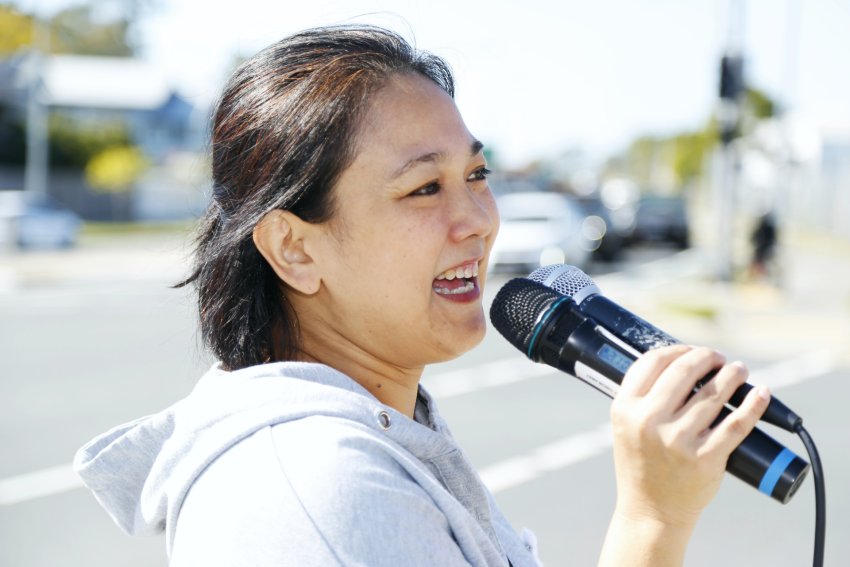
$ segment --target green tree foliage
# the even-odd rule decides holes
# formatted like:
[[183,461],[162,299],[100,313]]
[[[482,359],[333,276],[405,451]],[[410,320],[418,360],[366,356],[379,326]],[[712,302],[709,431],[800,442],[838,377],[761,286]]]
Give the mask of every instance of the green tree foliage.
[[756,120],[762,120],[772,118],[776,113],[776,104],[766,93],[758,89],[749,86],[745,91],[744,99],[745,111]]
[[50,117],[48,125],[48,135],[50,147],[50,157],[51,165],[61,167],[84,168],[93,157],[110,147],[120,147],[127,146],[132,144],[126,125],[119,121],[105,124],[99,121],[96,125],[86,125],[61,115],[55,115]]
[[[640,185],[646,187],[650,185],[653,171],[660,166],[672,171],[676,185],[681,189],[703,174],[707,159],[719,142],[719,129],[716,119],[712,116],[701,129],[668,136],[642,136],[634,140],[629,147],[626,158],[627,168],[626,173]],[[774,117],[776,110],[776,103],[765,92],[749,86],[744,92],[741,126],[740,131],[743,136],[749,134],[760,121]]]
[[5,4],[0,4],[0,58],[5,57],[14,53],[23,47],[31,44],[33,35],[33,26],[31,17],[18,11],[12,6]]
[[653,179],[653,173],[659,166],[672,172],[676,186],[680,189],[703,174],[706,158],[718,142],[714,124],[711,122],[700,131],[678,133],[671,136],[654,137],[645,135],[633,141],[628,151],[628,175],[641,187],[649,187]]
[[131,43],[129,33],[131,22],[122,17],[109,21],[101,21],[94,17],[92,5],[84,4],[62,10],[51,19],[51,52],[59,54],[71,54],[128,57],[134,54],[135,46]]
[[[98,11],[99,4],[92,2],[75,5],[58,11],[46,23],[49,27],[49,52],[57,54],[71,54],[128,57],[134,55],[138,50],[133,33],[133,25],[140,13],[151,6],[151,0],[113,0],[116,9],[109,17],[102,17]],[[32,15],[23,13],[8,3],[0,3],[0,58],[9,55],[32,44],[34,37],[34,23]]]
[[662,149],[660,139],[650,136],[643,136],[634,140],[631,144],[624,164],[619,164],[617,175],[628,175],[640,186],[648,186],[652,178],[652,169],[657,160],[656,155]]
[[706,158],[717,143],[717,136],[709,127],[700,131],[683,133],[673,137],[671,141],[672,145],[672,167],[678,186],[683,186],[702,175]]

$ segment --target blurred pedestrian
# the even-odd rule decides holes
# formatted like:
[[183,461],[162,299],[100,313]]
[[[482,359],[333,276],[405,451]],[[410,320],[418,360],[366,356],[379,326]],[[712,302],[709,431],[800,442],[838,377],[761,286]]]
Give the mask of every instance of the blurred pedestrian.
[[[162,412],[113,429],[79,450],[75,468],[118,524],[134,535],[165,532],[170,564],[177,566],[258,565],[368,565],[372,566],[537,565],[533,535],[514,531],[450,434],[433,400],[419,382],[425,364],[454,359],[480,342],[486,329],[481,297],[489,255],[499,224],[481,143],[469,133],[453,101],[453,76],[442,59],[417,51],[393,33],[364,25],[307,30],[274,44],[239,66],[226,86],[215,113],[212,136],[213,196],[200,230],[193,271],[185,283],[197,288],[201,332],[218,360],[189,396]],[[768,401],[760,388],[716,428],[708,427],[747,373],[709,349],[676,346],[650,352],[633,365],[612,408],[618,499],[600,563],[604,565],[679,565],[696,519],[718,489],[729,454],[752,428]],[[688,397],[695,382],[713,368],[720,368],[712,386]]]
[[753,251],[750,266],[750,279],[761,280],[770,276],[771,271],[770,267],[775,258],[778,236],[778,231],[773,213],[769,211],[760,216],[751,235],[750,241],[753,247]]

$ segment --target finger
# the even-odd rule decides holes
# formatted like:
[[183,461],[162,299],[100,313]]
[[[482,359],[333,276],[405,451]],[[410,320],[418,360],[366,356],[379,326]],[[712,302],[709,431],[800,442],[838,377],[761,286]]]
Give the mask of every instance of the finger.
[[770,400],[770,392],[766,386],[756,386],[749,392],[740,406],[734,410],[705,436],[704,449],[711,452],[718,451],[726,457],[732,453],[751,432],[766,409]]
[[639,397],[644,396],[651,389],[662,372],[677,358],[690,351],[692,347],[685,345],[671,345],[650,350],[640,356],[628,370],[622,381],[618,396],[623,395]]
[[669,366],[658,378],[652,389],[651,395],[659,407],[669,408],[671,414],[680,410],[692,393],[696,383],[713,370],[722,366],[726,360],[722,354],[714,350],[702,347],[697,347],[677,358]]
[[707,382],[676,414],[676,418],[681,420],[688,426],[698,431],[703,431],[709,428],[718,415],[720,410],[728,401],[737,388],[745,382],[749,374],[747,368],[740,362],[735,362],[723,366],[712,379]]

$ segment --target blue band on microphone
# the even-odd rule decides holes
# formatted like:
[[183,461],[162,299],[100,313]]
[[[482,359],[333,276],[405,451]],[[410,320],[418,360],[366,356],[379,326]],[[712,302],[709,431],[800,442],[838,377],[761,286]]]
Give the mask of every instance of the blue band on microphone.
[[790,463],[795,459],[796,455],[787,448],[783,448],[781,452],[777,455],[765,473],[758,488],[762,492],[770,496],[774,489],[782,474]]
[[534,360],[533,357],[534,348],[540,332],[552,314],[560,304],[566,301],[571,301],[570,297],[566,296],[560,298],[550,306],[548,310],[543,315],[540,320],[536,325],[533,332],[533,335],[529,343],[528,349],[526,354],[530,359]]

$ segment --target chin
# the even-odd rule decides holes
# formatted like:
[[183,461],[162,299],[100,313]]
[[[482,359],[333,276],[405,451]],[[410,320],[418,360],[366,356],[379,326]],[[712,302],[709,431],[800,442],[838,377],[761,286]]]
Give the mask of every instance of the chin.
[[448,361],[459,357],[468,352],[480,344],[485,336],[486,328],[486,324],[482,317],[481,321],[470,328],[464,333],[459,333],[451,343],[446,345],[446,357],[442,361]]

